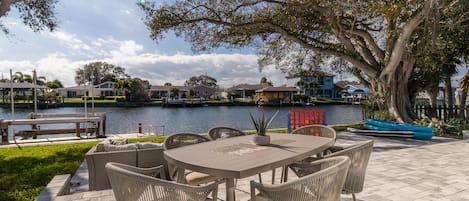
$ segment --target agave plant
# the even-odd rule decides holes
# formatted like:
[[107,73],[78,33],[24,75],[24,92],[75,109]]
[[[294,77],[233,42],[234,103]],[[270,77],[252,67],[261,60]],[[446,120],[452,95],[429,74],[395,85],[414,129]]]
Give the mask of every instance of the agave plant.
[[268,128],[272,122],[274,118],[275,118],[279,111],[277,110],[272,116],[266,119],[265,116],[264,112],[262,112],[262,114],[259,118],[255,119],[252,115],[251,112],[249,112],[252,122],[254,125],[255,126],[257,135],[261,136],[265,136]]

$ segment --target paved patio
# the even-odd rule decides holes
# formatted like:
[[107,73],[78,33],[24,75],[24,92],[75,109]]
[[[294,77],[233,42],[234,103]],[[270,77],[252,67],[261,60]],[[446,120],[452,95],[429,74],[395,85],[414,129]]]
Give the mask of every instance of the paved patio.
[[[469,164],[469,140],[455,140],[444,138],[436,138],[431,141],[422,141],[410,139],[382,138],[355,135],[350,133],[339,133],[337,144],[346,146],[364,140],[375,139],[375,146],[368,167],[364,190],[362,193],[357,194],[357,200],[366,201],[386,201],[390,200],[397,201],[429,201],[433,200],[446,201],[450,200],[459,201],[469,200]],[[115,200],[111,190],[102,191],[86,192],[88,187],[86,162],[81,167],[71,180],[80,185],[72,186],[72,195],[61,196],[56,199],[61,201],[70,200],[90,201],[101,200]],[[257,175],[252,177],[238,180],[236,195],[238,200],[249,200],[249,180],[258,180]],[[271,182],[271,172],[262,173],[265,184]],[[225,185],[219,185],[219,195],[223,201],[225,193]],[[350,195],[342,195],[342,201],[352,201]],[[289,173],[290,179],[295,179],[294,173]],[[278,169],[276,178],[279,179],[280,168]]]

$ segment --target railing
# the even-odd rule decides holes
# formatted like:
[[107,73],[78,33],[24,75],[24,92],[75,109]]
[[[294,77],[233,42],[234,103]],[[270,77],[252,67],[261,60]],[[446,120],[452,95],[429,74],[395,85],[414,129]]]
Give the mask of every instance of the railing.
[[[443,120],[447,121],[448,119],[455,118],[462,118],[467,120],[469,113],[469,106],[465,108],[463,112],[461,114],[461,109],[457,106],[449,107],[445,106],[441,106],[433,107],[425,105],[421,105],[419,106],[415,106],[414,109],[415,114],[420,118],[424,116],[431,118],[436,118],[439,120]],[[387,115],[386,114],[385,112],[381,112],[367,108],[362,108],[362,114],[363,118],[382,119],[383,119],[383,115]]]
[[462,113],[461,114],[461,109],[457,106],[450,107],[444,106],[430,107],[432,106],[416,106],[414,107],[414,111],[420,118],[424,115],[428,117],[434,117],[440,120],[447,120],[453,118],[461,118],[466,119],[467,115],[468,113],[469,115],[469,107],[466,107]]

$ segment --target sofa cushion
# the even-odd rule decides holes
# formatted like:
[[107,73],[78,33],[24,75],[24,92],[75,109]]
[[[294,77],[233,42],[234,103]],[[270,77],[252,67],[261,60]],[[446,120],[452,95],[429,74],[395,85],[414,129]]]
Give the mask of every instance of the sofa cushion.
[[132,144],[118,145],[104,144],[104,149],[106,152],[115,151],[119,151],[132,150],[136,150],[137,148],[136,144]]
[[137,143],[137,148],[139,149],[143,149],[158,148],[162,148],[162,144],[149,142],[143,142],[141,143]]
[[109,140],[112,145],[123,145],[128,144],[128,139],[124,138],[123,139],[117,138],[113,138],[109,139]]
[[96,152],[105,152],[106,150],[105,151],[105,146],[109,145],[112,143],[107,139],[105,140],[104,140],[96,145]]

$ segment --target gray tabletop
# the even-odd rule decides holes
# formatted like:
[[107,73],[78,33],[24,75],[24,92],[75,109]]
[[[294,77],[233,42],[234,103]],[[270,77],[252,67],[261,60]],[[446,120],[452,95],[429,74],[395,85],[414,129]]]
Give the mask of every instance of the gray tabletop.
[[267,146],[259,146],[252,143],[253,135],[237,137],[207,142],[164,151],[165,157],[169,162],[181,168],[191,170],[225,178],[243,178],[274,169],[301,160],[318,153],[333,145],[334,141],[330,138],[303,135],[281,134],[269,134],[271,137],[271,145]]

